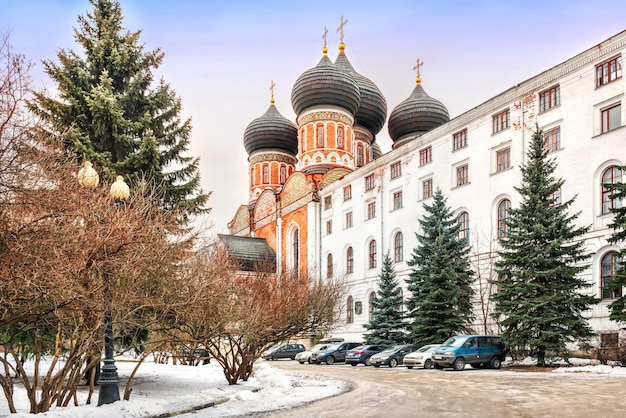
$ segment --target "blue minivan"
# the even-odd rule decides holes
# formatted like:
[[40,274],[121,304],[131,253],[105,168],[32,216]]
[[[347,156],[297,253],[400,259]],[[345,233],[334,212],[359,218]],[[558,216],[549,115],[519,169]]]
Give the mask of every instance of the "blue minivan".
[[487,335],[458,335],[448,339],[435,350],[432,355],[432,359],[435,368],[451,367],[455,370],[463,370],[466,364],[470,364],[473,368],[488,367],[499,369],[505,358],[505,348],[499,336]]

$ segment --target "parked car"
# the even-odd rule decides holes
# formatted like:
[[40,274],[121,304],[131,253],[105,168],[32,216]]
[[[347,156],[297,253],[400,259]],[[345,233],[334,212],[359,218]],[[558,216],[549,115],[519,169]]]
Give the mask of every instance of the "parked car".
[[323,363],[331,365],[337,362],[344,362],[348,350],[360,345],[362,343],[356,342],[344,342],[331,345],[327,349],[318,351],[312,353],[310,358],[312,363],[320,364]]
[[404,345],[396,345],[388,348],[370,357],[370,363],[375,367],[379,367],[382,365],[387,365],[390,367],[395,367],[398,365],[403,363],[403,360],[406,354],[416,350],[418,347],[409,343]]
[[440,345],[436,344],[431,344],[423,346],[416,350],[406,355],[403,360],[404,365],[409,369],[411,369],[414,367],[422,367],[425,369],[429,369],[433,367],[433,363],[431,358],[433,351]]
[[366,366],[370,366],[370,357],[375,354],[383,350],[388,347],[385,345],[360,345],[347,351],[345,359],[346,364],[350,364],[352,366],[356,366],[359,364],[363,364]]
[[490,367],[496,369],[500,368],[506,354],[504,345],[499,336],[467,335],[459,335],[448,339],[433,352],[432,358],[435,368],[451,367],[455,370],[463,370],[466,364],[470,364],[473,368],[486,367]]
[[288,358],[293,360],[298,353],[305,351],[304,345],[299,343],[284,343],[282,344],[278,344],[263,353],[261,357],[266,360],[275,360],[283,358]]
[[326,343],[321,343],[323,344],[319,344],[315,345],[308,350],[300,352],[295,356],[295,360],[297,360],[300,364],[304,364],[306,362],[311,363],[311,361],[310,357],[312,353],[318,351],[323,350],[329,347],[332,344]]

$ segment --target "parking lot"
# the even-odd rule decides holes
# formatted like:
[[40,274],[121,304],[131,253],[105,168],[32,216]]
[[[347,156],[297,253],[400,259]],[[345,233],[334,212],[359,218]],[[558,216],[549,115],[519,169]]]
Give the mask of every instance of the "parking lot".
[[626,408],[623,404],[623,394],[626,387],[626,376],[581,373],[528,372],[510,370],[505,367],[500,370],[466,368],[462,371],[395,368],[352,367],[342,364],[328,365],[309,365],[287,360],[272,362],[273,367],[300,373],[314,374],[351,381],[352,390],[331,398],[326,399],[292,410],[270,413],[272,417],[477,417],[592,417],[597,418],[626,416]]

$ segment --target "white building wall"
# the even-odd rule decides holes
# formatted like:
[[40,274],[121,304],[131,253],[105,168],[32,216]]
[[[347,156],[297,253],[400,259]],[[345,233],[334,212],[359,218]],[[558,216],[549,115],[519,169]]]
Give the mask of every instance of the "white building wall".
[[[513,188],[521,183],[520,165],[524,163],[526,150],[536,124],[544,130],[561,126],[561,149],[551,154],[559,164],[554,177],[566,179],[562,192],[562,202],[577,196],[569,214],[581,212],[577,224],[592,226],[586,237],[587,248],[595,254],[585,275],[592,287],[588,291],[600,296],[600,259],[605,252],[618,247],[607,243],[612,215],[601,215],[600,176],[605,167],[626,164],[626,116],[624,98],[626,82],[623,78],[597,88],[595,84],[595,65],[626,51],[626,32],[622,32],[599,45],[514,87],[437,128],[388,153],[321,190],[320,199],[332,194],[332,208],[321,211],[321,225],[331,220],[333,224],[332,233],[321,235],[322,271],[326,271],[326,256],[330,251],[333,255],[335,276],[345,276],[348,286],[348,294],[363,304],[362,314],[354,314],[354,323],[343,325],[333,334],[351,340],[362,340],[363,326],[369,319],[368,295],[377,288],[383,253],[388,249],[393,257],[393,232],[401,230],[404,236],[404,261],[395,264],[395,270],[402,284],[405,298],[408,294],[405,281],[410,270],[406,263],[417,244],[418,220],[424,216],[423,203],[433,199],[422,200],[422,180],[432,175],[434,188],[441,188],[455,214],[465,211],[469,212],[472,253],[481,253],[486,260],[496,247],[496,207],[501,198],[510,198],[513,208],[520,204],[520,196]],[[600,110],[607,104],[622,102],[621,128],[600,135]],[[589,311],[590,323],[598,331],[617,329],[620,325],[608,321],[608,305],[612,300],[604,300]],[[558,84],[560,88],[560,105],[540,114],[538,100],[539,92]],[[506,108],[510,109],[511,128],[492,134],[492,116]],[[504,147],[511,148],[511,168],[496,174],[496,151]],[[455,166],[465,163],[469,164],[469,184],[457,187]],[[452,151],[452,134],[467,128],[467,148]],[[377,267],[371,270],[367,265],[368,243],[372,238],[377,241]],[[432,162],[419,167],[419,149],[432,145]],[[346,248],[352,245],[354,253],[354,273],[345,275]],[[403,209],[392,210],[393,192],[399,190],[403,192]],[[402,175],[390,180],[390,163],[402,160]],[[376,200],[376,218],[367,220],[367,203]],[[376,177],[376,188],[365,192],[365,178],[372,174]],[[343,187],[352,186],[352,199],[343,202]],[[345,213],[353,212],[353,226],[345,229]],[[483,264],[482,276],[490,270]],[[477,300],[477,315],[481,306]]]

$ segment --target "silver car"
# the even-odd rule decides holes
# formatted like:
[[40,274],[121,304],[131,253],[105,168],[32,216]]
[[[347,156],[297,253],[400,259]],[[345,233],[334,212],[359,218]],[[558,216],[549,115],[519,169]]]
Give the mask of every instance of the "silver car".
[[417,350],[406,355],[403,360],[404,365],[409,369],[411,369],[414,367],[422,367],[425,369],[429,369],[433,367],[433,363],[431,357],[433,352],[435,348],[439,347],[439,344],[433,344],[427,345],[421,347]]
[[306,362],[310,364],[311,364],[311,355],[312,353],[317,351],[324,350],[330,346],[330,344],[326,343],[327,344],[321,343],[323,344],[319,344],[315,345],[308,350],[296,354],[295,358],[300,364],[304,364]]

